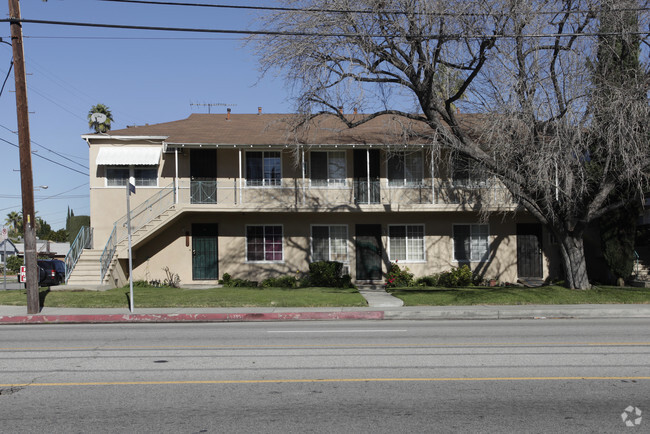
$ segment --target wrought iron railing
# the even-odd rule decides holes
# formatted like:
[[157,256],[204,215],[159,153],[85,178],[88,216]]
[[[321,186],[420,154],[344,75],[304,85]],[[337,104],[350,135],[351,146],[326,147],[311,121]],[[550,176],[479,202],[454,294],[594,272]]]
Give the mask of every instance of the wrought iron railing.
[[101,275],[100,282],[103,282],[109,267],[114,255],[117,245],[116,234],[117,232],[115,224],[100,258],[100,265]]
[[72,244],[65,258],[65,282],[68,282],[70,275],[83,251],[85,249],[91,248],[92,244],[92,228],[83,225]]
[[[131,232],[135,232],[170,208],[174,203],[174,198],[175,184],[173,183],[168,186],[162,188],[156,193],[148,199],[133,209],[130,214]],[[118,245],[122,241],[127,238],[128,234],[127,222],[128,220],[126,214],[115,222],[112,233],[108,240],[101,257],[101,281],[103,282]]]
[[213,204],[217,203],[217,181],[205,181],[191,180],[190,185],[190,203],[195,204]]
[[381,187],[380,180],[354,180],[354,193],[355,203],[360,204],[374,204],[381,203]]

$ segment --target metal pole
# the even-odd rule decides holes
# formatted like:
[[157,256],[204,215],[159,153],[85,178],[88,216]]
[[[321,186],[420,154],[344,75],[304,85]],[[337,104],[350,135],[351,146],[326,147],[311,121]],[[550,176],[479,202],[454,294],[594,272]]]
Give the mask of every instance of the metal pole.
[[130,207],[130,180],[126,186],[126,190],[127,216],[127,220],[128,248],[128,255],[129,275],[130,297],[130,312],[133,313],[134,311],[134,303],[132,267],[132,249],[131,230]]
[[3,241],[4,250],[3,259],[3,268],[4,286],[4,290],[6,290],[6,260],[7,256],[6,245],[7,241],[5,238]]
[[8,0],[13,54],[16,100],[17,121],[18,129],[23,216],[24,238],[24,253],[26,272],[27,314],[36,314],[40,312],[39,288],[36,243],[35,222],[31,152],[25,71],[23,42],[20,9],[18,0]]

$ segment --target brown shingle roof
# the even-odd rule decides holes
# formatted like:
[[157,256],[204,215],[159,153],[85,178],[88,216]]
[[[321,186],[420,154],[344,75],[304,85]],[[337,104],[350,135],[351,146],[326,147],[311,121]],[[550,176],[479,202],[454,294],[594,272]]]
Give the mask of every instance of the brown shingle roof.
[[[416,123],[397,116],[383,115],[355,128],[350,129],[338,118],[332,115],[320,116],[311,121],[308,128],[301,127],[294,133],[293,125],[300,119],[298,115],[284,114],[231,114],[228,121],[225,114],[191,114],[187,119],[151,125],[139,126],[108,132],[112,136],[168,136],[166,142],[172,144],[223,144],[282,145],[299,143],[308,144],[398,144],[405,143],[404,132],[410,128],[431,132],[424,124]],[[408,142],[422,143],[422,140],[409,140]],[[348,115],[356,119],[364,115]]]

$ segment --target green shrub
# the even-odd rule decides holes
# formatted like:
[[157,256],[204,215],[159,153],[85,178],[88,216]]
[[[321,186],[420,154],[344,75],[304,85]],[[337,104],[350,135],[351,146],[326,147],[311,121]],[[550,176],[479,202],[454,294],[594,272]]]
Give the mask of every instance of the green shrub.
[[282,277],[272,278],[268,278],[262,281],[261,284],[262,287],[267,287],[288,288],[297,288],[297,283],[296,279],[292,276],[284,276]]
[[433,275],[423,276],[418,278],[415,282],[416,286],[434,287],[439,285],[440,274],[435,274]]
[[8,272],[17,273],[20,271],[20,267],[24,264],[23,258],[16,255],[11,255],[13,256],[8,256],[6,261],[7,269]]
[[309,264],[309,275],[307,280],[308,286],[319,287],[331,287],[346,288],[351,287],[351,277],[347,274],[342,276],[343,266],[342,262],[332,261],[317,261]]
[[412,273],[410,273],[408,267],[406,267],[402,270],[397,263],[391,263],[391,266],[388,272],[384,274],[386,285],[388,288],[413,286],[414,282]]
[[458,267],[454,267],[449,271],[440,273],[438,281],[438,286],[449,287],[455,287],[468,286],[472,284],[473,279],[473,275],[468,265],[462,265]]
[[224,273],[222,280],[218,281],[225,287],[254,287],[258,286],[256,281],[252,281],[243,279],[233,279],[228,273]]

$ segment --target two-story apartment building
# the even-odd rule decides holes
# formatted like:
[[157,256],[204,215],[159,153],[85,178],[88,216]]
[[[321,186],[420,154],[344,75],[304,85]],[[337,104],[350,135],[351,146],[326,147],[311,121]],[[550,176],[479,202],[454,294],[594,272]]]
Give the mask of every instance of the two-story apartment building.
[[[126,232],[127,182],[135,184],[136,192],[130,196],[134,279],[152,280],[165,277],[164,267],[179,275],[182,284],[215,283],[225,272],[234,277],[260,281],[266,277],[307,272],[309,261],[334,260],[344,262],[354,282],[377,281],[395,260],[419,277],[446,270],[460,264],[469,264],[473,271],[484,277],[513,282],[522,277],[546,277],[552,272],[550,243],[539,225],[512,201],[507,191],[490,178],[477,179],[461,164],[448,163],[444,151],[425,139],[406,138],[404,121],[383,115],[351,130],[334,116],[322,116],[297,129],[292,126],[297,116],[260,113],[256,114],[194,114],[183,120],[81,136],[88,142],[90,161],[90,206],[95,250],[102,251],[102,270],[98,280],[111,285],[124,283],[128,277]],[[494,211],[486,218],[480,216],[480,210]]]

